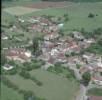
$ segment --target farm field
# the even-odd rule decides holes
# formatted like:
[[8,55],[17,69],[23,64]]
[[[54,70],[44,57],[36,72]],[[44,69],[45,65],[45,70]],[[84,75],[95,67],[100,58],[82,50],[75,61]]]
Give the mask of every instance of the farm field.
[[[75,29],[79,30],[78,29],[80,30],[81,28],[85,28],[86,31],[92,31],[92,30],[102,26],[102,2],[100,3],[83,3],[77,4],[79,3],[72,3],[74,4],[67,6],[69,7],[59,8],[51,8],[47,9],[37,12],[27,15],[24,15],[25,17],[30,16],[45,15],[43,14],[47,15],[51,15],[60,17],[67,13],[69,17],[69,21],[65,23],[63,24],[65,24],[64,27],[65,30],[71,30]],[[96,15],[96,14],[99,16],[95,16],[94,18],[88,18],[88,14],[91,13],[92,13]]]
[[2,93],[1,91],[0,96],[1,100],[23,100],[23,96],[21,95],[15,91],[13,89],[9,88],[3,84],[1,82],[1,89]]
[[42,98],[46,98],[48,100],[73,100],[75,98],[76,92],[78,89],[78,83],[74,80],[71,81],[66,78],[63,78],[63,76],[59,76],[50,72],[42,70],[43,69],[36,69],[38,70],[34,70],[29,73],[33,76],[34,76],[43,83],[43,86],[40,87],[35,84],[30,80],[25,80],[21,77],[17,75],[12,76],[8,76],[8,77],[12,82],[16,84],[22,89],[28,90],[32,90],[38,97],[40,96]]
[[[101,42],[102,24],[102,2],[79,2],[81,3],[75,2],[41,2],[41,0],[15,0],[17,1],[3,2],[2,8],[1,23],[2,32],[1,30],[2,38],[1,44],[2,50],[2,63],[1,67],[3,71],[1,77],[2,82],[1,83],[1,96],[0,94],[2,100],[28,100],[29,98],[39,100],[75,100],[78,96],[81,100],[80,94],[83,98],[88,95],[89,96],[93,95],[98,96],[102,95],[101,90],[94,88],[87,92],[81,85],[84,86],[84,80],[88,85],[87,81],[91,81],[91,76],[93,77],[95,75],[90,74],[89,79],[84,79],[83,75],[81,71],[81,67],[86,69],[92,65],[93,72],[94,74],[94,64],[100,67],[100,62],[101,56],[97,53],[101,54],[101,48],[102,40]],[[84,60],[84,55],[89,55],[90,58],[88,62]],[[92,52],[94,56],[90,57]],[[96,72],[96,66],[95,69]],[[87,71],[90,72],[92,71]]]
[[[25,20],[25,18],[29,18],[31,16],[45,15],[51,15],[59,17],[63,17],[64,14],[68,14],[69,18],[69,21],[64,23],[64,29],[66,34],[68,34],[68,31],[70,31],[74,29],[80,30],[81,28],[85,28],[86,31],[92,31],[92,30],[97,28],[102,27],[102,2],[98,3],[97,2],[95,3],[73,3],[69,5],[67,6],[69,7],[57,8],[50,8],[44,9],[40,11],[33,12],[28,14],[25,14],[20,17],[23,17]],[[13,21],[8,17],[7,18],[7,15],[8,14],[5,14],[6,12],[3,11],[2,18],[3,20],[8,20],[11,21],[9,20]],[[95,14],[93,15],[98,15],[93,18],[88,18],[88,14],[91,13]],[[4,23],[6,21],[3,21],[3,22]],[[10,16],[10,14],[8,15],[8,16]],[[6,16],[3,16],[5,15],[6,15]],[[12,15],[11,16],[12,18]]]
[[16,6],[18,7],[15,7],[5,8],[4,11],[10,14],[15,15],[21,15],[34,12],[39,10],[40,9],[36,9],[24,7]]

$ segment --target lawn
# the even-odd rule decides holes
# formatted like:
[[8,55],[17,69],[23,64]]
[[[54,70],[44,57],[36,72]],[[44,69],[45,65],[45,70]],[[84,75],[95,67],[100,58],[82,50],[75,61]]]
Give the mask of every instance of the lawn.
[[23,100],[23,96],[18,93],[12,89],[10,88],[9,88],[3,84],[1,82],[1,91],[0,96],[1,100]]
[[35,83],[30,80],[23,79],[23,78],[17,75],[9,76],[7,76],[11,81],[19,86],[19,88],[27,90],[30,90],[34,92],[36,96],[43,98],[46,98],[48,100],[74,100],[76,94],[76,90],[77,92],[79,88],[78,87],[78,83],[74,80],[69,80],[66,78],[62,76],[59,76],[50,72],[40,69],[36,69],[38,70],[34,70],[29,73],[33,76],[34,76],[43,83],[43,86],[40,86],[40,87],[35,84]]

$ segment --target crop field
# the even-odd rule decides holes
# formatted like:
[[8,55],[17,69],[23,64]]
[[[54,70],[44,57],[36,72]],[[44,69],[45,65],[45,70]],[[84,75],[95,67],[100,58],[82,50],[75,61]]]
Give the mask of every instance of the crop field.
[[4,11],[12,15],[22,15],[34,12],[39,10],[41,9],[36,9],[24,7],[16,6],[17,7],[13,7],[5,8]]
[[73,4],[70,2],[49,2],[45,1],[47,2],[36,2],[32,4],[26,5],[25,6],[32,8],[44,9],[51,8],[59,8],[67,6]]
[[3,84],[1,82],[1,89],[2,93],[1,91],[0,96],[1,100],[23,100],[23,95],[21,95],[15,91],[13,89],[9,88]]
[[26,80],[19,76],[20,75],[7,76],[11,81],[19,86],[19,88],[26,90],[30,90],[34,92],[38,97],[45,98],[48,100],[72,100],[74,99],[77,92],[76,92],[79,88],[77,87],[79,87],[78,83],[74,80],[70,81],[72,80],[67,80],[69,79],[62,77],[64,76],[60,76],[56,74],[53,74],[53,73],[40,69],[36,69],[38,70],[32,70],[30,73],[31,75],[35,77],[43,83],[44,84],[40,87],[38,86],[30,80]]

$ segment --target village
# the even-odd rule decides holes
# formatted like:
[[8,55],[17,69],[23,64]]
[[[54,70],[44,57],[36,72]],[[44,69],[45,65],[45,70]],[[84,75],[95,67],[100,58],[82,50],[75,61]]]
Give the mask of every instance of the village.
[[[28,35],[32,37],[27,41],[27,39],[25,44],[18,46],[15,45],[15,46],[4,47],[2,50],[7,61],[4,65],[3,66],[3,70],[8,71],[13,69],[15,67],[11,64],[6,63],[10,61],[18,61],[21,63],[26,63],[24,62],[32,63],[32,59],[42,60],[42,61],[46,63],[41,67],[43,70],[47,70],[49,67],[54,65],[57,63],[64,65],[65,68],[69,67],[69,68],[74,70],[76,78],[80,81],[81,79],[82,81],[82,75],[87,72],[89,72],[91,75],[91,79],[88,86],[89,90],[90,88],[91,87],[102,87],[102,55],[94,54],[95,53],[90,53],[84,50],[88,48],[91,44],[96,42],[97,41],[93,38],[85,38],[81,32],[77,31],[72,31],[70,34],[72,35],[66,35],[68,36],[63,35],[63,31],[62,30],[64,26],[64,23],[58,23],[54,18],[50,19],[45,16],[34,16],[27,20],[23,20],[22,18],[17,18],[18,23],[23,24],[23,23],[27,23],[26,30],[23,29],[23,31],[27,31],[33,33],[31,34],[35,33],[37,34],[42,32],[43,36],[41,40],[38,40],[38,48],[35,52],[40,51],[40,53],[38,52],[38,55],[35,55],[29,48],[29,46],[35,45],[37,45],[33,43],[33,40],[32,35]],[[3,41],[9,41],[10,38],[11,37],[6,35],[6,32],[2,32],[2,37],[1,37]],[[13,32],[17,32],[19,26],[18,26],[15,25],[11,26],[9,31]],[[24,42],[23,40],[16,36],[17,41],[21,43]],[[92,97],[88,97],[89,99],[82,99],[85,100],[91,100]],[[36,49],[37,47],[36,47],[32,49]],[[86,94],[85,93],[85,98],[86,98]],[[79,99],[77,100],[82,100],[80,99]]]

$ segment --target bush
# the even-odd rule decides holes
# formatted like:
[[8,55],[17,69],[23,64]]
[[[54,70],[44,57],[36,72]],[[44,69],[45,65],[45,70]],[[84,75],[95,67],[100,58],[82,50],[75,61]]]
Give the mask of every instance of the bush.
[[27,71],[23,70],[18,74],[21,76],[26,79],[29,79],[30,77],[30,75]]
[[31,80],[35,82],[38,86],[42,86],[42,82],[41,82],[34,77],[31,77]]
[[13,69],[8,72],[8,74],[13,75],[17,74],[17,69],[15,68]]
[[7,85],[6,86],[15,90],[19,90],[18,86],[13,83],[5,77],[2,77],[2,80],[3,84]]
[[76,64],[77,69],[80,69],[81,65],[80,64]]
[[31,91],[24,91],[23,95],[24,93],[24,100],[30,100],[28,99],[32,100],[36,100],[34,98],[35,96],[33,92]]

